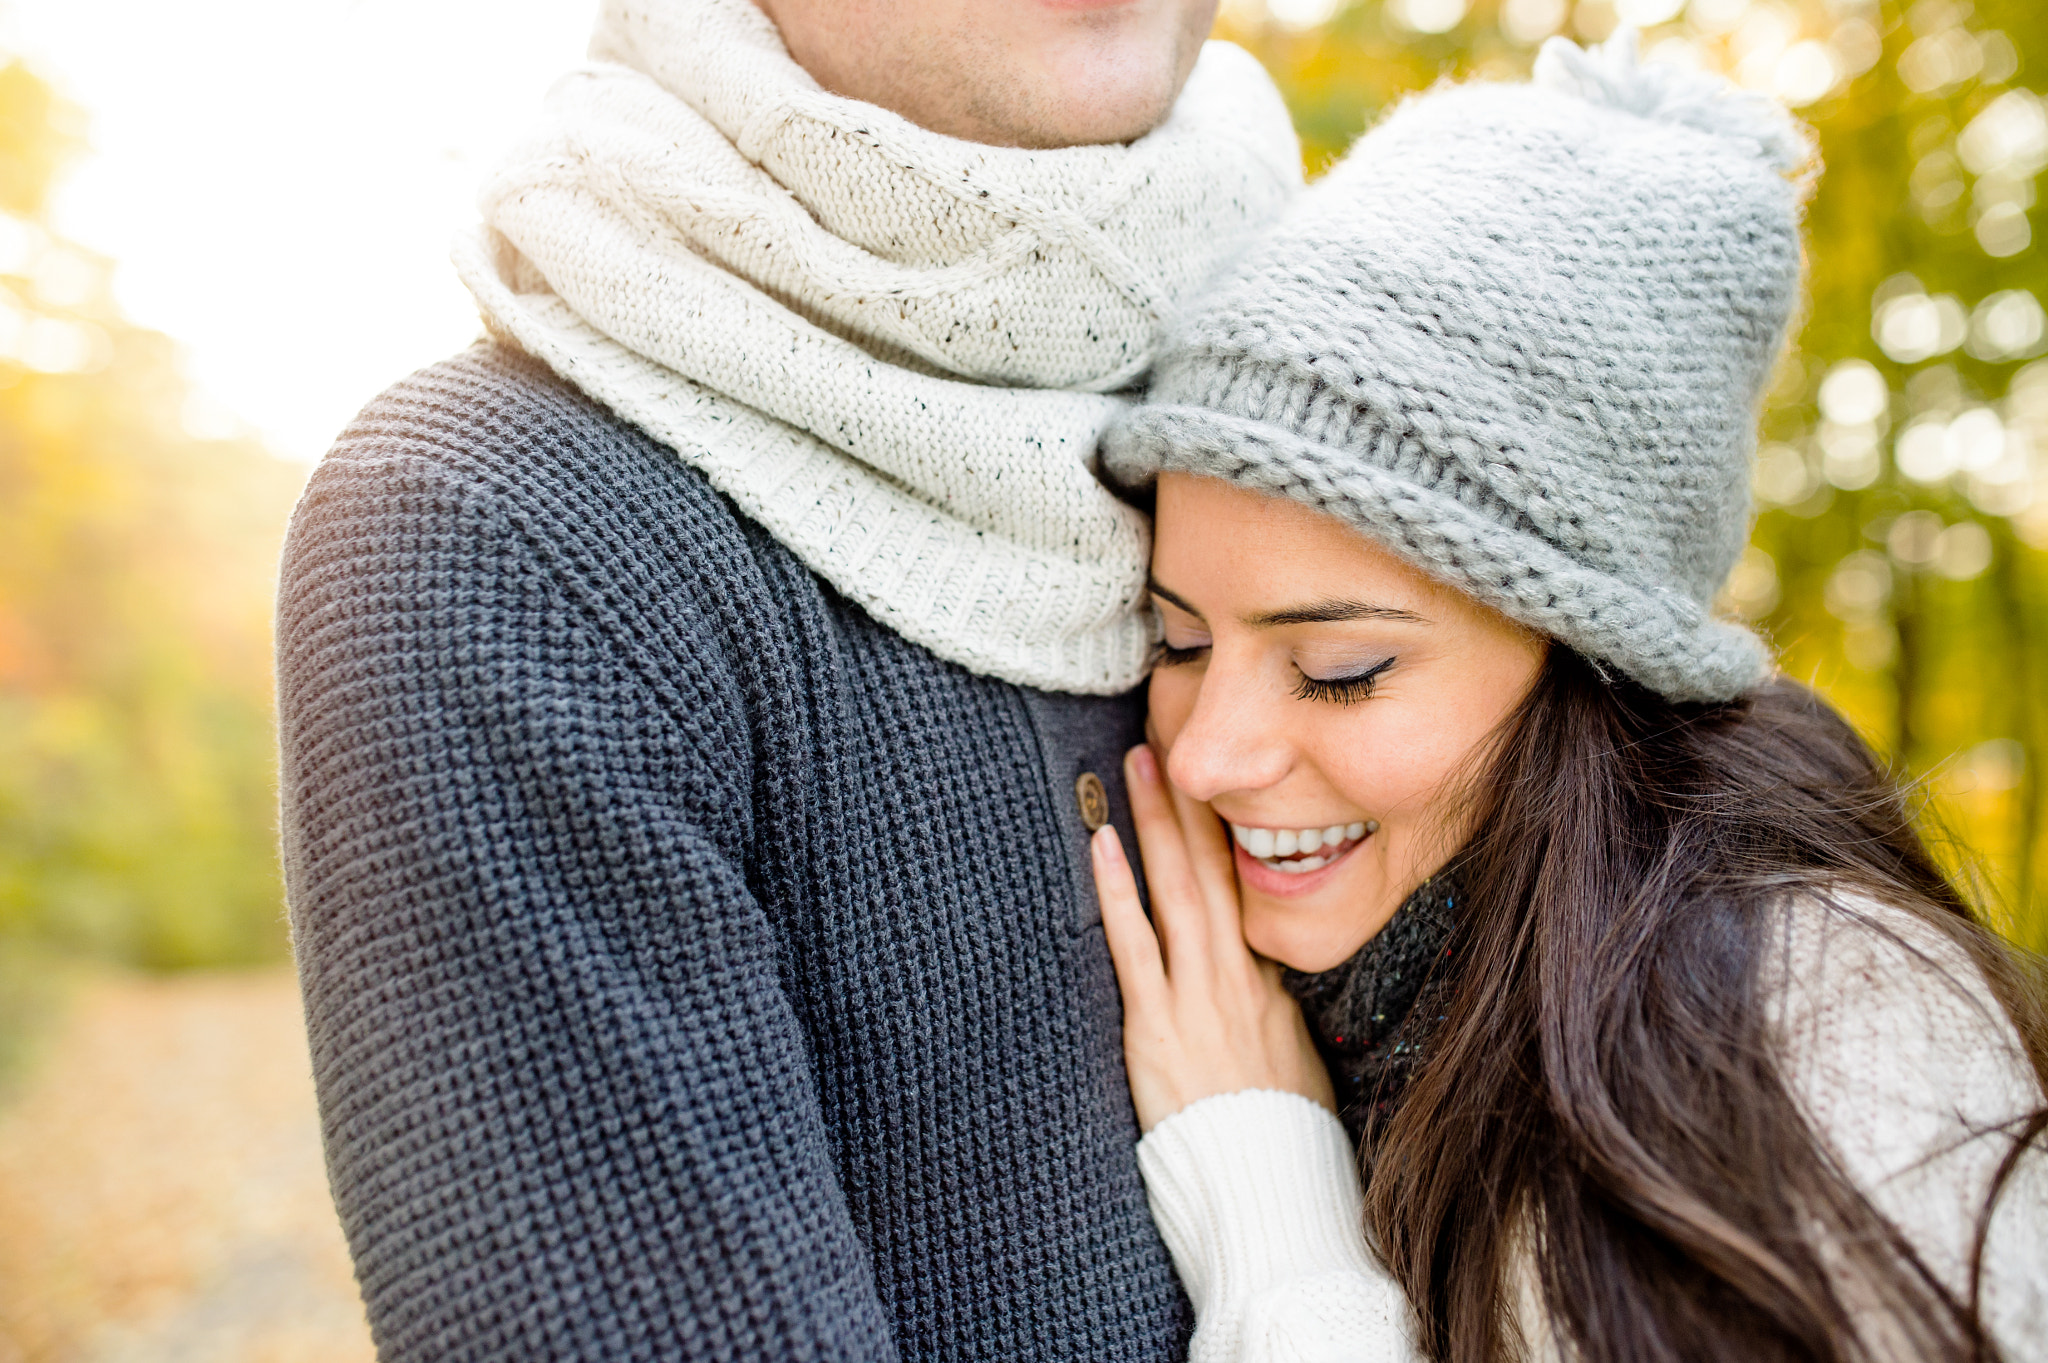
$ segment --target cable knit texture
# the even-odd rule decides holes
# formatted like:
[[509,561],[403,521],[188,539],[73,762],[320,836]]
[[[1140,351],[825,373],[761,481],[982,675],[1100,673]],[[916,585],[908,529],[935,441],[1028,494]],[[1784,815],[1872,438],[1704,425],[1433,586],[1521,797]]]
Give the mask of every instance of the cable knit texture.
[[1244,51],[1210,42],[1167,122],[1134,144],[1035,151],[987,147],[931,133],[877,107],[827,93],[791,60],[773,27],[751,0],[607,0],[586,66],[555,87],[544,129],[510,159],[483,192],[484,229],[457,243],[457,266],[492,328],[673,449],[816,572],[899,634],[975,671],[1037,687],[1093,694],[1121,693],[1142,678],[1153,629],[1142,598],[1149,539],[1143,518],[1102,488],[1094,473],[1099,435],[1152,360],[1159,328],[1217,264],[1275,216],[1301,183],[1298,144],[1276,89]]
[[1113,428],[1104,456],[1114,478],[1141,485],[1166,468],[1223,478],[1339,516],[1441,579],[1675,700],[1729,699],[1766,675],[1767,651],[1750,631],[1710,615],[1713,597],[1744,545],[1757,406],[1799,292],[1802,134],[1776,107],[1703,74],[1636,64],[1627,33],[1592,54],[1556,39],[1543,51],[1534,85],[1474,82],[1413,97],[1368,134],[1175,327],[1145,404]]
[[1100,772],[1128,840],[1119,759],[1142,732],[1142,700],[1049,695],[969,673],[882,629],[663,447],[522,356],[487,347],[410,379],[368,407],[313,476],[285,549],[278,618],[284,857],[332,1186],[383,1363],[627,1363],[631,1360],[1164,1360],[1177,1354],[1189,1319],[1136,1172],[1116,988],[1088,881],[1087,834],[1072,792],[1081,770]]
[[[1879,1210],[1894,1222],[1951,1290],[1968,1296],[1967,1256],[1989,1188],[2021,1121],[2045,1101],[2021,1041],[1967,956],[1944,935],[1903,910],[1854,897],[1833,906],[1809,895],[1788,905],[1758,981],[1786,1081],[1822,1140]],[[1282,1360],[1421,1363],[1400,1290],[1365,1245],[1362,1203],[1346,1133],[1329,1113],[1303,1097],[1256,1091],[1202,1100],[1159,1124],[1139,1147],[1150,1204],[1197,1309],[1194,1363],[1278,1363]],[[2048,1157],[2038,1146],[2024,1157],[1998,1204],[1984,1258],[1983,1320],[2010,1363],[2048,1360]],[[1518,1323],[1537,1360],[1567,1356],[1544,1313],[1532,1263],[1523,1257],[1514,1271]],[[1882,1300],[1853,1282],[1841,1284],[1874,1360],[1910,1363]]]

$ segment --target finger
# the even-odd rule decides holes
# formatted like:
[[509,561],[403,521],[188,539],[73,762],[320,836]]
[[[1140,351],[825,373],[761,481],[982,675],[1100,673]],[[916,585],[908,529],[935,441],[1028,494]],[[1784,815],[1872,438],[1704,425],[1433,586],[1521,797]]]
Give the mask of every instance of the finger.
[[1115,827],[1106,825],[1091,838],[1091,858],[1107,943],[1128,1013],[1148,1009],[1165,996],[1166,980],[1159,942],[1139,900],[1133,871],[1123,853]]
[[1208,959],[1209,922],[1202,891],[1189,866],[1183,831],[1151,749],[1141,744],[1126,755],[1126,774],[1135,825],[1150,889],[1153,914],[1170,974],[1181,976]]
[[1172,785],[1170,778],[1166,784],[1181,830],[1190,873],[1202,896],[1211,940],[1219,951],[1242,945],[1242,923],[1236,870],[1229,835],[1222,820],[1207,803],[1196,800]]

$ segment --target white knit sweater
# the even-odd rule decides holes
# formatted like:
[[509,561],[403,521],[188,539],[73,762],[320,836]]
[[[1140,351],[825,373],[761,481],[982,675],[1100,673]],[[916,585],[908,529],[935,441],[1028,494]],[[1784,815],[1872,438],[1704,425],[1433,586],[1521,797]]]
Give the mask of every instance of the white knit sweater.
[[[2044,1098],[2015,1032],[1966,957],[1946,937],[1902,912],[1851,899],[1858,920],[1808,903],[1786,914],[1783,940],[1763,980],[1785,1077],[1812,1123],[1853,1178],[1953,1289],[1967,1291],[1966,1258],[1990,1181],[2011,1147],[2000,1126],[2041,1106]],[[1401,1363],[1418,1358],[1408,1303],[1366,1246],[1354,1156],[1338,1121],[1308,1098],[1249,1090],[1203,1100],[1159,1124],[1138,1147],[1153,1212],[1198,1313],[1192,1363]],[[1985,1257],[1983,1317],[2010,1362],[2048,1359],[2048,1155],[2026,1155],[1997,1205]],[[1564,1357],[1525,1267],[1518,1322],[1539,1357]],[[1872,1305],[1865,1334],[1877,1357],[1890,1358],[1881,1305]]]
[[827,93],[791,59],[773,26],[750,0],[605,0],[587,66],[565,77],[551,94],[544,126],[484,188],[482,228],[458,242],[455,263],[492,329],[673,449],[827,581],[898,633],[972,670],[1047,689],[1113,694],[1141,680],[1151,644],[1143,588],[1149,546],[1146,522],[1095,478],[1096,440],[1150,363],[1162,326],[1222,259],[1277,214],[1301,183],[1298,143],[1276,88],[1248,53],[1210,42],[1165,124],[1132,144],[1035,151],[984,146],[926,131],[883,109]]

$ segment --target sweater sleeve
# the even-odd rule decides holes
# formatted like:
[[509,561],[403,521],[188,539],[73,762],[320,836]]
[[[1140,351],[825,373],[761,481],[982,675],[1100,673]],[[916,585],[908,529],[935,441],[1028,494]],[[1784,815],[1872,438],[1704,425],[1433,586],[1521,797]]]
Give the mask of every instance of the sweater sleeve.
[[[1874,1205],[1905,1235],[1935,1275],[1967,1300],[1970,1254],[1993,1180],[2026,1118],[2042,1106],[2044,1097],[2017,1033],[1968,956],[1939,930],[1898,909],[1853,898],[1837,909],[1803,901],[1788,910],[1783,936],[1766,969],[1763,988],[1788,1084],[1819,1136]],[[2048,1157],[2037,1144],[2020,1161],[1997,1202],[1984,1252],[1982,1317],[2009,1360],[2048,1360]],[[1881,1304],[1870,1304],[1872,1338],[1884,1334]]]
[[778,972],[778,939],[743,872],[753,807],[750,708],[722,622],[678,616],[639,622],[681,636],[670,671],[654,670],[556,557],[574,552],[538,536],[487,485],[401,452],[331,460],[318,472],[294,522],[279,599],[279,677],[285,862],[332,1188],[383,1363],[711,1358],[892,1359],[892,1324],[837,1179],[804,1034]]
[[1362,1222],[1362,1197],[1349,1141],[1336,1118],[1315,1102],[1295,1094],[1254,1090],[1203,1099],[1160,1123],[1139,1145],[1139,1160],[1154,1217],[1197,1312],[1190,1363],[1406,1363],[1417,1358],[1405,1295],[1365,1245]]

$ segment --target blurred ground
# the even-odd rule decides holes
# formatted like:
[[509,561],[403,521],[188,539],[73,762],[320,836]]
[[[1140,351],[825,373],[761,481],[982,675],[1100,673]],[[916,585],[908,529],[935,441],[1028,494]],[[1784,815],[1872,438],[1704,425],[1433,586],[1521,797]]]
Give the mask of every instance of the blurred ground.
[[325,1184],[297,992],[289,969],[158,978],[101,974],[79,982],[23,1078],[0,1105],[0,1363],[370,1363],[374,1356]]

